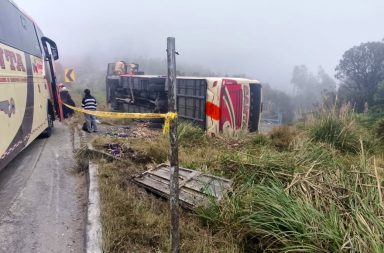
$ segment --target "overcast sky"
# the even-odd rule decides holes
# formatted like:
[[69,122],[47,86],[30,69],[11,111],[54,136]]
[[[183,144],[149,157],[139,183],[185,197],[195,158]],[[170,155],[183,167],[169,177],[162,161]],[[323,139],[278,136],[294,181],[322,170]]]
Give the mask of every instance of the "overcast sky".
[[60,51],[61,61],[68,65],[73,57],[80,58],[91,55],[97,61],[134,57],[165,58],[166,37],[171,36],[176,37],[176,47],[180,54],[176,60],[180,63],[186,63],[203,66],[215,72],[234,74],[244,74],[290,91],[290,82],[293,66],[304,63],[315,73],[320,64],[333,77],[335,67],[338,63],[344,51],[355,45],[369,41],[378,41],[384,39],[384,0],[213,0],[110,0],[106,1],[96,0],[14,0],[18,5],[36,21],[46,35],[56,41]]

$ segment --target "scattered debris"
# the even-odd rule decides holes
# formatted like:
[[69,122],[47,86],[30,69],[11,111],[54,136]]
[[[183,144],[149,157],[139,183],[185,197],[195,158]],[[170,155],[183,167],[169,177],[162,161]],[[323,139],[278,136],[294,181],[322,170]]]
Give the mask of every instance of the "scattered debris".
[[126,133],[118,133],[117,137],[124,138],[128,137],[129,135]]
[[[231,191],[232,181],[227,179],[205,174],[201,172],[180,167],[179,170],[179,187],[180,191],[179,198],[182,207],[193,210],[195,207],[202,206],[209,204],[210,199],[213,198],[220,200],[224,194]],[[133,178],[134,182],[152,192],[169,199],[170,169],[169,165],[161,164],[156,167],[145,172]]]
[[94,148],[93,145],[89,145],[88,149],[91,151],[96,152],[103,156],[107,156],[111,159],[117,159],[115,160],[125,161],[129,160],[134,162],[136,163],[145,164],[152,163],[153,161],[151,157],[145,154],[140,152],[136,152],[135,150],[128,146],[123,144],[115,143],[110,143],[104,145],[101,150],[97,149]]
[[123,126],[125,127],[119,126],[113,126],[105,129],[103,134],[107,136],[117,137],[121,138],[125,138],[130,137],[130,136],[132,132],[128,126]]
[[162,133],[158,130],[156,130],[148,128],[147,123],[139,123],[129,126],[116,126],[118,125],[108,127],[102,126],[101,129],[102,135],[111,137],[122,138],[153,138],[157,136]]
[[107,148],[111,155],[118,157],[122,156],[121,155],[121,148],[119,144],[118,144],[112,143],[114,144],[108,144],[104,147]]

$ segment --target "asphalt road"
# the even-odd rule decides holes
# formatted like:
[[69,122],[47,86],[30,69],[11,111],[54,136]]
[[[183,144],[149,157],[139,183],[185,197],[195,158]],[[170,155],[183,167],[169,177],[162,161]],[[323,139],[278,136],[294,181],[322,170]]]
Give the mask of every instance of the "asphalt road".
[[56,123],[54,131],[51,137],[47,139],[37,139],[0,173],[0,252],[15,253],[76,252],[84,252],[85,240],[86,196],[86,187],[85,176],[75,173],[72,146],[69,129],[60,123]]

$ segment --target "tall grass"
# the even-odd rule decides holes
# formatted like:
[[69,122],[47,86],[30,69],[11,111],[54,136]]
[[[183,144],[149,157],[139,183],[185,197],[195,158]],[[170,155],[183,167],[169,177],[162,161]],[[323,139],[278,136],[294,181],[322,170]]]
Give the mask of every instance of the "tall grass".
[[281,126],[273,128],[269,134],[272,144],[279,150],[284,150],[288,149],[291,145],[295,134],[293,130],[288,126],[283,125],[285,126]]
[[250,149],[234,153],[230,152],[221,156],[222,166],[235,172],[233,193],[225,198],[220,203],[213,201],[211,206],[199,209],[199,216],[210,226],[218,231],[225,231],[235,237],[244,252],[384,252],[384,209],[382,191],[384,169],[379,167],[373,147],[370,143],[372,136],[358,125],[352,112],[324,112],[306,124],[303,130],[295,136],[290,149],[279,150],[269,145],[256,149]]
[[[202,131],[189,124],[180,123],[178,132],[180,165],[233,179],[233,191],[218,202],[212,199],[211,205],[197,209],[197,215],[204,224],[204,229],[193,216],[182,215],[182,243],[184,252],[384,252],[384,214],[383,191],[384,161],[374,142],[375,134],[363,126],[352,111],[344,109],[340,111],[324,111],[298,128],[280,128],[268,135],[249,135],[242,139],[233,140],[222,138],[207,138]],[[105,164],[102,172],[101,181],[103,208],[108,217],[103,216],[107,239],[111,252],[123,252],[133,245],[137,245],[144,252],[155,250],[167,251],[167,220],[169,215],[166,203],[159,204],[157,199],[149,199],[131,187],[122,188],[116,186],[125,185],[121,181],[130,170],[126,167],[116,168],[110,164]],[[167,158],[168,140],[160,136],[149,140],[143,139],[128,140],[131,147],[155,158],[155,162],[164,162]],[[151,243],[147,243],[154,233],[160,234]]]
[[330,111],[321,111],[319,116],[309,124],[310,137],[315,141],[328,143],[332,145],[337,149],[345,152],[358,153],[360,148],[360,143],[358,131],[355,122],[355,118],[353,112],[345,106],[343,110],[338,111],[334,108]]
[[232,230],[235,233],[234,229],[238,231],[239,241],[243,243],[243,249],[250,252],[263,251],[278,251],[283,252],[290,251],[295,252],[302,251],[333,252],[341,247],[343,243],[340,230],[340,217],[336,216],[333,208],[329,213],[323,213],[317,210],[310,202],[295,198],[291,196],[284,190],[284,186],[278,182],[269,181],[263,184],[259,184],[254,182],[248,182],[240,187],[234,196],[224,201],[230,201],[229,210],[224,210],[225,216],[218,216],[203,209],[201,215],[212,224],[232,223],[230,228],[224,228]]
[[[110,163],[101,160],[99,170],[100,200],[101,198],[101,220],[103,228],[103,252],[170,252],[169,231],[170,227],[169,222],[170,218],[169,207],[168,203],[148,193],[134,185],[129,181],[132,174],[137,173],[138,165],[127,166],[118,162]],[[231,252],[236,253],[240,251],[232,238],[220,233],[214,234],[208,229],[201,226],[199,219],[191,213],[180,211],[180,229],[182,241],[181,248],[181,252],[211,253],[220,252]]]
[[[211,207],[201,209],[199,214],[209,225],[220,231],[226,231],[236,237],[246,252],[264,251],[279,252],[349,252],[384,252],[384,234],[383,207],[380,199],[381,179],[374,176],[372,158],[366,158],[362,153],[358,159],[337,158],[337,152],[313,148],[305,152],[299,152],[292,162],[294,168],[290,170],[284,169],[287,161],[282,159],[267,162],[261,157],[248,158],[247,162],[239,160],[239,164],[248,165],[241,173],[240,179],[236,181],[234,192],[220,203],[213,202]],[[323,153],[323,157],[316,156]]]
[[178,128],[177,137],[180,144],[185,146],[188,145],[195,145],[199,143],[201,143],[202,140],[205,135],[205,133],[203,129],[192,124],[193,123],[187,122],[182,121],[178,123]]
[[375,133],[377,137],[378,137],[380,141],[384,142],[384,118],[380,119],[377,123],[376,121],[375,128]]

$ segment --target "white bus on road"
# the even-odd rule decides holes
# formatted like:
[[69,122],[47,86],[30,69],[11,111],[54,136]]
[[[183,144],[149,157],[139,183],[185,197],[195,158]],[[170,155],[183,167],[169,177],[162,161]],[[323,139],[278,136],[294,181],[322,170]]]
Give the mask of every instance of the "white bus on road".
[[54,109],[57,105],[56,88],[56,80],[53,65],[54,60],[58,60],[58,53],[56,45],[53,41],[44,36],[37,25],[11,1],[7,0],[0,0],[0,170],[3,168],[37,137],[40,135],[50,136],[52,129],[55,116]]

